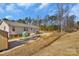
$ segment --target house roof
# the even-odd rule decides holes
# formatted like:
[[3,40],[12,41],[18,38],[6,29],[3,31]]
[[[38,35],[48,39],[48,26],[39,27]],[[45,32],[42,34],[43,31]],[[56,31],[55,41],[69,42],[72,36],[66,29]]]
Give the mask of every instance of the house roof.
[[36,26],[30,25],[22,23],[9,21],[3,21],[5,22],[9,25],[11,26],[20,27],[28,27],[35,28],[39,28]]
[[1,20],[0,23],[1,25]]
[[27,24],[25,24],[17,22],[7,21],[3,21],[5,22],[9,25],[11,26],[20,27],[27,27]]

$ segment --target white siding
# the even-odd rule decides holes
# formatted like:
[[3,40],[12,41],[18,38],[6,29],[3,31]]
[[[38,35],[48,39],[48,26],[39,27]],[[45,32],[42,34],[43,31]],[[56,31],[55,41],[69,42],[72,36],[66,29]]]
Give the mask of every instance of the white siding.
[[[18,34],[23,32],[24,31],[24,27],[15,27],[15,31],[14,32]],[[10,29],[9,33],[12,34],[13,30],[12,32],[13,27],[11,26],[10,25]]]
[[[2,23],[0,26],[0,30],[3,30],[9,32],[9,25],[7,23],[3,22]],[[4,28],[5,26],[5,30]]]
[[[11,26],[7,24],[6,22],[4,22],[0,25],[0,29],[8,32],[9,34],[12,34],[13,32],[12,30],[14,26]],[[18,27],[18,26],[15,26],[15,33],[19,34],[19,33],[22,33],[24,31],[24,27]],[[38,29],[37,28],[34,28],[32,27],[30,28],[30,27],[28,27],[28,30],[27,30],[27,27],[26,30],[30,33],[37,31]],[[5,27],[5,29],[4,28]],[[31,29],[32,28],[32,29]]]

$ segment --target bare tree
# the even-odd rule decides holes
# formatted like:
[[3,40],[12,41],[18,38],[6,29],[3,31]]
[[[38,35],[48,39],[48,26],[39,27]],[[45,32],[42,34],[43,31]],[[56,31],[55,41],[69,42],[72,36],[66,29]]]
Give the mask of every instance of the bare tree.
[[[71,9],[69,4],[64,4],[62,3],[60,4],[61,3],[57,4],[57,9],[58,11],[57,16],[58,14],[57,18],[59,26],[59,30],[62,32],[63,30],[64,32],[67,26],[68,27],[70,25],[72,25],[71,22],[75,23],[73,22],[75,21],[73,21],[75,17],[76,16],[69,16],[69,13]],[[66,26],[66,27],[65,27],[65,26]]]
[[74,21],[76,16],[74,15],[72,15],[68,17],[66,29],[67,31],[72,32],[75,28],[75,21]]
[[59,29],[62,33],[63,29],[62,31],[62,26],[63,14],[63,4],[61,3],[62,4],[58,3],[57,6],[58,13],[57,14],[57,18],[59,26]]

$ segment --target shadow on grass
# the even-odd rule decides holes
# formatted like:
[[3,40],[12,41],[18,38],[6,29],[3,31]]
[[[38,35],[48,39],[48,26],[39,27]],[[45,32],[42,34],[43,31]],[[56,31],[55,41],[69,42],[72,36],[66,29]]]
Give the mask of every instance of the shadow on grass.
[[50,45],[56,41],[61,37],[65,35],[67,33],[62,34],[60,35],[48,44],[45,46],[40,49],[42,49]]
[[9,42],[9,49],[13,48],[17,46],[19,46],[23,44],[24,44],[24,42],[16,41],[11,41],[13,42]]
[[41,36],[32,36],[34,37],[30,37],[25,39],[21,39],[17,41],[13,41],[9,42],[9,49],[19,46],[23,44],[27,44],[29,40],[35,40],[39,37]]
[[[44,46],[39,49],[40,50],[41,50],[47,47],[56,41],[61,37],[65,35],[67,33],[64,33],[60,35],[53,40],[51,42]],[[37,52],[31,54],[30,56],[31,56],[39,51],[35,51]]]

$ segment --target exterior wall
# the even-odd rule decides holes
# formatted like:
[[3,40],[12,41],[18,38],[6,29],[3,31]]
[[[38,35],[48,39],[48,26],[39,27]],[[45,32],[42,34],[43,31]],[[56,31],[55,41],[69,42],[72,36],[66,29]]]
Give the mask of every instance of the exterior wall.
[[[22,32],[24,31],[24,27],[15,27],[15,32],[14,30],[15,34],[23,33]],[[40,29],[34,28],[29,28],[31,27],[27,28],[26,27],[26,31],[30,33],[33,33],[39,30]],[[13,27],[11,26],[9,26],[9,34],[13,34],[13,30],[12,32]]]
[[[15,34],[18,34],[23,32],[24,31],[24,27],[15,27],[15,31],[13,31],[12,32],[13,26],[8,27],[10,28],[9,33],[9,34],[13,34],[13,32],[15,32]],[[26,27],[26,29],[27,29],[27,28]]]
[[[0,30],[4,30],[4,31],[9,32],[9,26],[6,22],[2,22],[2,24],[0,26]],[[5,26],[5,29],[4,28]]]
[[30,28],[29,26],[28,31],[28,32],[32,33],[36,33],[34,32],[39,31],[39,29],[37,28]]
[[4,31],[0,30],[0,51],[3,50],[8,49],[8,33]]
[[[0,29],[5,31],[8,32],[8,36],[9,34],[13,34],[15,32],[17,34],[22,33],[24,31],[24,27],[15,27],[15,31],[12,31],[13,28],[14,27],[9,25],[5,22],[4,22],[0,25]],[[40,29],[34,28],[33,28],[29,26],[30,27],[26,28],[26,31],[30,32],[28,33],[33,33],[38,30]],[[5,30],[4,28],[5,26]]]

